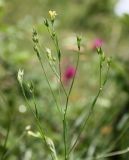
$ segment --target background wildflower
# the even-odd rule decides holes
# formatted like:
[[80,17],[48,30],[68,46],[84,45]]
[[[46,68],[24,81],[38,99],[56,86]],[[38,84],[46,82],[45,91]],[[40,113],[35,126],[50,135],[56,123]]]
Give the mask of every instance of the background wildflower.
[[66,83],[68,83],[74,76],[76,72],[75,68],[72,66],[68,66],[65,70],[63,76],[63,81]]
[[98,38],[94,40],[93,40],[91,48],[93,49],[100,48],[103,44],[103,40],[99,38]]

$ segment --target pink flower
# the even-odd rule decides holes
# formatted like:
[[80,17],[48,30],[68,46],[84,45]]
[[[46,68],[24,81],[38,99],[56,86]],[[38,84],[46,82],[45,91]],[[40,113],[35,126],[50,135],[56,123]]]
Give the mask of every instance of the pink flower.
[[92,44],[92,49],[95,49],[101,47],[103,43],[103,40],[99,38],[98,38],[94,40]]
[[65,71],[63,76],[63,80],[66,84],[67,83],[75,76],[76,70],[73,66],[68,66]]

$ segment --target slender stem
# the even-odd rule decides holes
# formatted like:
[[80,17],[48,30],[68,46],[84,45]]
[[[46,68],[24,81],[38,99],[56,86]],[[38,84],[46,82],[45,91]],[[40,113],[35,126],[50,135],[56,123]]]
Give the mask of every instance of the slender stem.
[[[7,151],[6,152],[6,148],[9,136],[11,126],[12,122],[12,112],[10,112],[11,111],[13,110],[9,110],[9,116],[7,117],[9,118],[8,121],[7,132],[5,138],[5,140],[3,146],[3,150],[4,148],[2,155],[1,156],[1,160],[4,160],[4,157]],[[5,104],[7,103],[7,101],[1,92],[0,90],[0,95],[2,99]],[[1,145],[2,145],[2,144],[1,143]]]
[[6,153],[6,147],[9,135],[11,124],[12,121],[10,119],[8,126],[5,140],[4,145],[3,144],[4,151],[1,157],[1,160],[4,160],[4,156]]
[[[58,43],[58,39],[56,33],[55,34],[55,40],[53,37],[49,27],[47,27],[48,33],[49,33],[52,40],[56,49],[57,53],[61,52],[60,51],[59,44]],[[67,97],[67,93],[64,87],[63,83],[61,79],[61,59],[58,57],[59,73],[59,77],[60,83],[64,92],[66,97]],[[54,28],[51,29],[54,31]]]
[[[33,110],[32,110],[28,100],[25,93],[23,85],[21,84],[22,91],[25,99],[28,107],[31,112],[33,115],[36,121],[36,125],[39,131],[42,138],[42,142],[45,142],[46,146],[48,147],[45,136],[44,132],[42,128],[38,117]],[[50,151],[51,158],[54,160],[53,156],[52,155]],[[35,105],[35,101],[33,98],[34,104]],[[37,106],[35,106],[35,107],[36,107]]]
[[59,81],[60,77],[57,72],[55,68],[56,67],[52,67],[54,66],[49,62],[49,59],[48,62],[51,69],[56,76]]
[[[75,74],[72,82],[72,83],[70,87],[70,89],[68,93],[69,94],[67,94],[61,79],[62,75],[61,74],[61,61],[60,57],[61,58],[59,54],[60,54],[59,44],[58,43],[58,39],[55,33],[55,38],[53,37],[51,32],[48,26],[47,29],[49,33],[50,34],[55,46],[56,50],[58,54],[58,63],[59,67],[58,65],[59,71],[59,77],[60,83],[66,96],[66,102],[65,109],[63,117],[63,133],[64,149],[64,159],[67,160],[67,139],[66,141],[67,137],[66,139],[67,133],[67,122],[66,118],[67,110],[68,106],[69,98],[73,85],[75,77]],[[77,61],[76,70],[77,70],[79,59],[79,55]],[[53,25],[52,28],[54,31]]]
[[33,87],[32,93],[33,101],[35,109],[35,115],[39,120],[39,117],[37,107],[36,101],[35,98],[34,89]]
[[38,118],[33,110],[32,110],[28,100],[25,93],[23,85],[21,83],[21,88],[25,99],[28,107],[31,112],[33,115],[37,123],[35,124],[39,124],[37,126],[40,131],[42,137],[45,139],[45,135],[43,131]]
[[[47,147],[48,147],[48,145],[46,141],[45,135],[44,134],[41,135],[42,132],[43,134],[42,129],[41,125],[39,121],[39,117],[38,113],[37,106],[35,98],[34,89],[32,92],[34,107],[35,105],[35,116],[36,116],[38,120],[38,123],[39,127],[38,125],[40,132],[41,137],[42,135],[42,140],[43,138]],[[53,160],[54,160],[54,158],[51,152],[50,151],[51,157]]]
[[102,81],[101,83],[102,79],[102,66],[101,55],[100,58],[100,67],[99,65],[100,69],[99,68],[100,72],[99,71],[100,74],[100,78],[99,76],[100,85],[99,83],[101,89]]
[[65,111],[65,116],[67,113],[68,106],[69,100],[69,99],[73,86],[75,79],[78,67],[79,63],[80,52],[78,52],[77,57],[77,65],[76,63],[75,73],[71,84],[70,87],[67,97]]
[[95,159],[99,159],[106,158],[118,155],[124,154],[129,152],[129,147],[127,148],[122,150],[109,153],[108,153],[104,155],[97,156]]
[[100,94],[102,91],[103,90],[99,89],[98,93],[94,99],[91,105],[88,115],[85,120],[80,130],[76,139],[74,143],[70,149],[68,155],[71,153],[76,146],[77,143],[80,138],[81,135],[88,121],[91,116],[91,115],[93,112],[94,107]]
[[68,157],[67,152],[67,143],[66,139],[67,133],[67,119],[66,114],[67,116],[67,111],[68,107],[69,99],[73,86],[75,80],[76,74],[78,68],[79,62],[80,52],[78,51],[77,57],[77,61],[76,65],[75,72],[71,85],[67,96],[65,108],[64,112],[63,121],[63,131],[64,129],[63,133],[64,135],[63,136],[64,140],[65,152],[65,160],[67,160]]
[[99,96],[103,89],[103,88],[107,81],[109,73],[109,68],[110,68],[109,64],[108,67],[107,71],[106,76],[103,83],[102,82],[102,61],[100,56],[100,60],[99,64],[100,62],[99,66],[100,64],[99,71],[100,72],[99,79],[100,77],[99,81],[100,83],[99,84],[99,88],[98,92],[93,101],[90,108],[88,115],[85,120],[80,130],[76,139],[74,143],[70,149],[68,153],[68,156],[73,150],[74,149],[75,149],[77,143],[80,138],[81,135],[88,121],[91,116],[92,112],[93,114],[94,107],[97,101]]
[[[46,56],[46,57],[48,61],[48,63],[53,73],[56,75],[57,79],[59,79],[59,74],[58,74],[54,65],[50,63],[48,56]],[[43,45],[44,51],[42,48],[39,42],[38,45],[41,51],[44,52],[45,48]]]
[[47,82],[52,95],[55,102],[58,110],[60,114],[62,114],[59,107],[54,93],[52,89],[49,81],[45,70],[44,67],[44,66],[40,57],[38,57],[39,61],[41,65],[41,67],[45,76]]
[[42,69],[45,76],[45,78],[47,82],[52,95],[54,100],[56,104],[57,109],[61,115],[62,115],[62,114],[58,105],[56,98],[52,89],[48,78],[43,64],[42,61],[40,53],[41,52],[37,49],[41,47],[40,46],[39,42],[34,42],[36,49],[34,49],[37,55],[39,61]]
[[67,95],[68,96],[64,86],[61,78],[62,78],[61,69],[61,63],[59,59],[59,71],[60,77],[59,75],[60,79],[59,77],[60,83],[61,85],[63,90],[66,97],[67,99]]
[[66,120],[64,116],[63,123],[63,134],[64,148],[64,159],[67,160],[67,148],[66,135],[66,128],[67,130],[66,126],[67,128],[66,124]]

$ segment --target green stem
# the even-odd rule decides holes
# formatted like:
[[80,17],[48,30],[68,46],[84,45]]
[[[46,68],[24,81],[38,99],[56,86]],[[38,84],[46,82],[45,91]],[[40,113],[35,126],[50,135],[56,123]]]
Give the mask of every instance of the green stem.
[[[64,149],[64,156],[65,160],[67,160],[67,139],[66,141],[67,137],[66,139],[67,133],[67,122],[66,118],[67,110],[68,106],[69,98],[73,85],[75,77],[75,74],[70,88],[68,95],[67,94],[61,79],[62,75],[61,74],[61,58],[59,46],[58,41],[58,39],[55,33],[55,39],[53,36],[48,26],[47,29],[50,35],[52,40],[53,40],[56,50],[58,54],[58,58],[59,72],[59,77],[60,83],[62,87],[66,97],[66,104],[64,113],[63,118],[63,133]],[[78,57],[76,69],[77,70],[79,58],[79,55]],[[53,27],[52,30],[54,31]]]
[[1,157],[1,160],[4,160],[4,157],[6,153],[6,147],[9,135],[11,124],[12,121],[10,119],[8,126],[6,135],[5,140],[3,147],[4,151]]
[[80,138],[81,135],[88,121],[91,116],[91,115],[93,112],[94,107],[100,94],[102,91],[100,88],[99,90],[91,105],[90,110],[87,117],[84,122],[80,130],[76,139],[74,143],[69,151],[68,155],[70,155],[70,154],[73,150],[74,149],[75,149],[77,143]]
[[21,140],[25,135],[25,130],[18,139],[17,142],[18,143],[16,143],[11,146],[11,150],[8,150],[4,155],[2,160],[6,159],[7,157],[7,155],[8,157],[11,152]]
[[103,85],[102,82],[102,61],[100,56],[100,62],[99,66],[100,64],[99,71],[100,72],[99,79],[100,77],[99,82],[99,88],[98,92],[93,101],[90,108],[88,115],[85,120],[81,128],[75,141],[68,153],[69,156],[70,154],[73,150],[74,149],[75,149],[77,143],[80,138],[81,135],[87,123],[93,112],[94,108],[95,105],[101,92],[102,92],[103,88],[107,81],[109,73],[109,70],[110,66],[108,66],[108,67],[105,79],[104,80]]
[[56,67],[52,67],[54,66],[49,62],[49,58],[48,61],[48,62],[51,69],[56,76],[59,81],[60,79],[60,77],[57,72],[55,68]]
[[[43,144],[44,144],[44,141],[47,147],[48,147],[45,136],[44,132],[42,128],[38,117],[33,110],[32,110],[28,100],[25,93],[23,85],[21,84],[22,91],[25,99],[28,107],[31,112],[33,115],[36,121],[36,125],[38,130],[39,130],[40,134],[41,135]],[[51,158],[54,160],[53,156],[52,155],[50,151]],[[34,99],[33,98],[34,105],[36,104]],[[35,107],[36,107],[37,106],[35,106]]]
[[[53,37],[51,32],[49,28],[50,27],[47,27],[48,33],[49,33],[52,40],[56,49],[57,53],[60,53],[60,47],[59,49],[58,39],[56,33],[55,34],[55,40],[54,37]],[[61,85],[66,97],[67,97],[67,93],[64,87],[63,83],[61,79],[61,57],[58,56],[58,60],[59,72],[59,80]],[[51,29],[54,31],[54,28]]]
[[101,55],[100,57],[100,67],[99,65],[100,69],[100,73],[99,71],[100,75],[99,80],[100,80],[100,84],[99,84],[101,89],[102,85],[101,87],[102,83],[101,80],[102,82],[102,66]]
[[52,89],[49,81],[45,70],[44,67],[43,63],[42,62],[41,57],[38,56],[38,59],[40,63],[42,69],[45,76],[45,78],[47,82],[52,95],[55,102],[58,110],[60,114],[62,114],[60,109],[59,108],[55,95]]
[[101,159],[110,157],[118,155],[124,154],[129,152],[129,147],[123,150],[113,152],[105,154],[106,155],[101,155],[96,157],[95,159]]
[[63,131],[64,129],[63,133],[64,135],[63,136],[64,140],[65,152],[65,160],[67,160],[68,156],[67,158],[67,143],[66,139],[67,135],[67,119],[66,114],[67,116],[67,111],[68,107],[69,99],[73,86],[75,80],[76,74],[78,68],[79,62],[80,53],[78,50],[77,58],[77,62],[75,70],[75,72],[71,85],[67,96],[65,109],[64,113],[63,122]]

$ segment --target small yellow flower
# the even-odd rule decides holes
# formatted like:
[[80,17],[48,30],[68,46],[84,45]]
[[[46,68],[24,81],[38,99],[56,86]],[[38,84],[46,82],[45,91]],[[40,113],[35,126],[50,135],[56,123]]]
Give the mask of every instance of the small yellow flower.
[[50,9],[49,13],[51,20],[54,21],[54,20],[57,15],[56,11],[51,11]]

